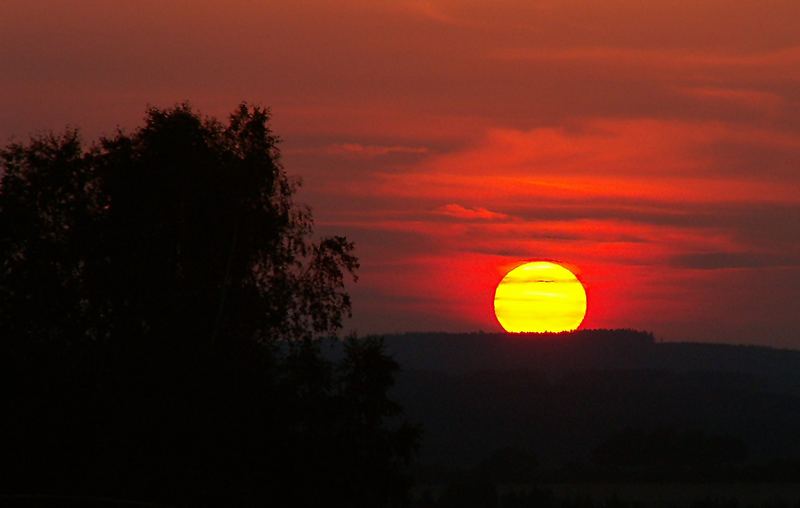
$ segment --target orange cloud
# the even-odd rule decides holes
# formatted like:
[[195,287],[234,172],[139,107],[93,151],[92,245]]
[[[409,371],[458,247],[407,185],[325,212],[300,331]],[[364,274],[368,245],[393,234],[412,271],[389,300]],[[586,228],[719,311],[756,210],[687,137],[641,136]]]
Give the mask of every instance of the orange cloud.
[[480,207],[474,208],[467,208],[461,205],[455,203],[451,203],[440,207],[435,212],[439,214],[454,218],[470,220],[478,219],[485,220],[494,220],[507,219],[510,217],[507,214],[491,211],[485,208]]
[[798,71],[793,67],[800,63],[800,46],[787,47],[769,51],[755,52],[730,51],[718,52],[678,49],[645,49],[626,47],[608,47],[598,46],[593,47],[551,48],[546,47],[530,48],[510,48],[494,50],[489,56],[497,59],[539,61],[587,61],[604,62],[616,65],[630,65],[665,68],[696,67],[750,67],[757,68],[778,67]]
[[380,192],[393,195],[442,196],[485,203],[489,206],[516,204],[527,196],[544,196],[548,198],[585,198],[590,196],[631,197],[669,201],[699,202],[712,201],[773,201],[798,202],[800,198],[794,188],[785,184],[795,178],[784,171],[783,164],[771,168],[768,161],[755,172],[736,168],[722,155],[729,149],[717,148],[733,145],[758,153],[762,151],[783,151],[788,153],[800,151],[800,135],[716,122],[692,122],[641,120],[588,120],[569,127],[535,129],[527,131],[496,129],[489,131],[481,144],[463,150],[429,158],[415,168],[381,175]]
[[680,90],[683,93],[700,101],[713,100],[722,101],[749,108],[764,111],[773,114],[777,113],[779,109],[785,102],[781,96],[774,93],[743,89],[736,89],[712,87],[687,87]]
[[344,155],[360,157],[373,157],[394,154],[423,154],[429,152],[426,147],[394,145],[390,146],[378,145],[366,145],[358,143],[329,144],[327,151],[332,154],[337,155]]
[[400,4],[400,8],[429,20],[446,25],[455,26],[467,26],[472,24],[471,22],[461,18],[457,18],[444,9],[440,2],[436,3],[426,0],[414,0],[405,2]]

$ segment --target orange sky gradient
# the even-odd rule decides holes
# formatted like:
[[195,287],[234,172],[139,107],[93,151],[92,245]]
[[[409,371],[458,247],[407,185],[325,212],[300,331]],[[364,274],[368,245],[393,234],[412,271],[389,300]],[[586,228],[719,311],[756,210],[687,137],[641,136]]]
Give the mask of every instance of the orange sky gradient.
[[575,0],[303,1],[6,0],[0,14],[0,140],[24,139],[31,133],[80,125],[87,139],[139,124],[146,105],[167,106],[186,99],[206,114],[224,116],[243,100],[271,107],[287,170],[306,181],[299,199],[314,208],[319,233],[343,233],[355,241],[362,264],[359,283],[353,286],[354,317],[347,326],[360,332],[501,330],[492,309],[493,289],[508,269],[525,259],[558,259],[576,268],[590,299],[584,327],[628,327],[652,330],[659,339],[720,341],[800,347],[800,116],[800,1],[579,1]]

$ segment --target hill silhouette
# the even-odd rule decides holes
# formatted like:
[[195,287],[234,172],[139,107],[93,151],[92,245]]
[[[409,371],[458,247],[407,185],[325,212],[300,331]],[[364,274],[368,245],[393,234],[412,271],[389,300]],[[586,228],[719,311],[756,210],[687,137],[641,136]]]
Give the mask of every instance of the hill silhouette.
[[589,462],[625,431],[646,436],[666,432],[686,437],[706,435],[713,441],[734,443],[737,459],[752,463],[800,457],[800,443],[795,439],[800,422],[800,351],[736,345],[656,342],[651,333],[628,330],[588,330],[570,333],[517,335],[476,333],[470,334],[414,333],[384,337],[387,350],[403,368],[395,392],[411,420],[420,422],[426,430],[420,459],[423,463],[459,467],[476,465],[497,450],[509,448],[533,451],[544,466]]

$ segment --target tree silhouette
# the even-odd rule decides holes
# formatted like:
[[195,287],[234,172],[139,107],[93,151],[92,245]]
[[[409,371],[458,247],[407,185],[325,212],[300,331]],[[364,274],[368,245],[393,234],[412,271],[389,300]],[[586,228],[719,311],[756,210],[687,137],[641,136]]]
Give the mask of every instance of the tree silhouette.
[[351,243],[339,235],[314,241],[311,211],[292,202],[298,184],[284,172],[267,110],[242,104],[225,123],[201,117],[187,105],[147,111],[145,125],[129,134],[120,131],[86,150],[77,131],[34,138],[28,144],[13,143],[0,152],[0,261],[0,331],[5,393],[11,412],[2,436],[5,462],[16,470],[2,482],[2,494],[98,495],[195,506],[248,504],[269,499],[287,505],[317,505],[321,501],[376,506],[402,502],[408,486],[402,467],[417,443],[417,429],[398,421],[399,408],[386,397],[397,367],[377,339],[350,339],[338,364],[323,353],[321,339],[335,335],[351,308],[344,281],[359,267]]

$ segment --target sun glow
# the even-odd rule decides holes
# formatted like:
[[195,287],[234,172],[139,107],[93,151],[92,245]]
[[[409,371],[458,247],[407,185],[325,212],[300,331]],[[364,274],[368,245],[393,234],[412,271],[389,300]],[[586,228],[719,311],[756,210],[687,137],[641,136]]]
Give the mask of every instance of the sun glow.
[[494,306],[497,319],[506,332],[557,332],[577,329],[585,317],[587,305],[586,293],[582,284],[570,270],[556,263],[543,261],[524,263],[508,272],[498,285],[495,293]]

